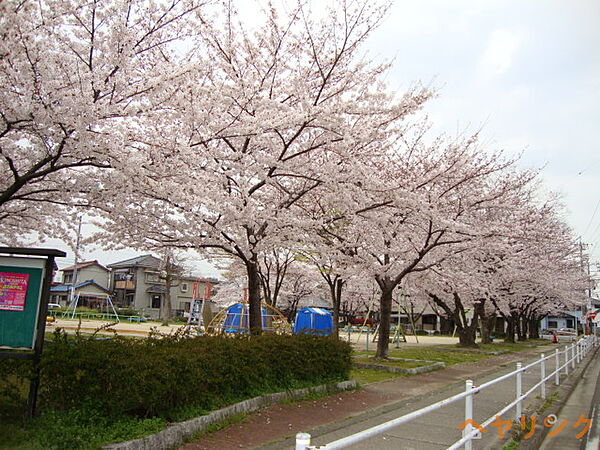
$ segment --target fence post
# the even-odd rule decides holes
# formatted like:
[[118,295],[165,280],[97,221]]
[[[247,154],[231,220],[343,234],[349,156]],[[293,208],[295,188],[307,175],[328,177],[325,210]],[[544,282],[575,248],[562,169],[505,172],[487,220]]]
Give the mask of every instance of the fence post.
[[571,347],[571,365],[572,369],[575,369],[575,343],[573,343]]
[[581,341],[577,341],[576,351],[577,357],[577,363],[578,365],[581,361]]
[[310,444],[311,438],[311,434],[301,432],[296,434],[296,443],[295,450],[305,450]]
[[517,369],[518,371],[516,375],[516,397],[517,401],[516,406],[516,422],[518,423],[522,414],[522,404],[521,400],[519,400],[522,394],[522,363],[517,361]]
[[541,395],[542,399],[546,399],[546,391],[545,380],[546,376],[545,363],[546,363],[545,359],[545,355],[543,352],[541,355],[541,363],[540,367],[541,373]]
[[555,375],[555,383],[558,387],[560,384],[560,365],[559,352],[558,348],[556,349],[555,350],[555,362],[556,366]]
[[[473,421],[473,396],[474,395],[470,394],[465,397],[465,421],[466,425],[463,430],[463,437],[469,435],[472,431],[473,427],[471,423],[466,421]],[[473,380],[466,380],[465,384],[466,386],[465,390],[468,394],[472,390],[473,386]],[[465,450],[472,450],[472,442],[470,437],[464,444]]]
[[584,353],[584,356],[586,356],[588,352],[588,348],[589,340],[587,337],[584,341],[583,349]]
[[569,364],[568,349],[568,345],[565,345],[564,351],[565,357],[565,373],[568,377],[569,373]]

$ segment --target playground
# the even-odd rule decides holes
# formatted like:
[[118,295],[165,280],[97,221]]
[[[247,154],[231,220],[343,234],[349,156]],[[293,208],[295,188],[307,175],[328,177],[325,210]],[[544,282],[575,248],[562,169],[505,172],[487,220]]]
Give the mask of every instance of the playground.
[[[144,337],[151,333],[170,334],[181,332],[181,328],[190,328],[190,325],[175,323],[164,326],[159,322],[147,321],[148,322],[126,321],[115,322],[108,320],[82,319],[71,319],[57,317],[55,321],[47,324],[47,331],[51,332],[59,327],[67,333],[72,334],[78,330],[82,333],[87,334],[111,335],[116,334],[121,336]],[[375,349],[376,344],[373,340],[373,331],[367,328],[361,329],[354,327],[340,329],[340,338],[351,342],[355,350],[368,350]],[[440,336],[418,336],[406,335],[406,342],[399,340],[398,345],[402,347],[446,345],[458,344],[458,337]],[[391,349],[397,344],[391,343]]]

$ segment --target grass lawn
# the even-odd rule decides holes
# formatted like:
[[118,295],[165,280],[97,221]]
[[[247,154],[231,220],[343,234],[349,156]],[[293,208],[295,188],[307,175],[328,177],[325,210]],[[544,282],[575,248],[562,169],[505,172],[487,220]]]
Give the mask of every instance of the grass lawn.
[[530,340],[523,342],[515,342],[514,344],[510,343],[501,342],[489,344],[479,344],[479,349],[487,351],[504,351],[511,352],[525,350],[550,343],[551,342],[547,340],[540,339],[536,340]]
[[350,375],[351,378],[356,380],[358,384],[362,386],[366,385],[399,377],[407,376],[406,374],[396,373],[392,373],[379,370],[358,368],[353,368]]
[[[469,349],[463,349],[454,345],[439,345],[434,347],[426,346],[420,347],[390,348],[389,357],[415,359],[439,362],[443,362],[447,366],[467,362],[479,361],[494,356],[490,354],[470,352]],[[533,340],[525,342],[518,342],[514,344],[501,342],[489,344],[480,344],[478,349],[487,352],[510,352],[521,351],[547,344],[547,340]],[[362,369],[354,368],[351,375],[359,384],[364,385],[389,379],[399,376],[412,376],[403,374],[394,374],[373,369]],[[396,365],[407,368],[417,367],[424,363],[405,361],[394,361],[382,362],[367,358],[367,356],[374,356],[375,351],[362,351],[355,354],[364,356],[364,358],[355,358],[356,361],[390,365]],[[416,365],[398,365],[406,363]],[[444,348],[449,349],[453,351],[444,350]]]
[[353,358],[353,362],[357,362],[371,364],[376,364],[394,367],[404,368],[408,369],[413,368],[429,365],[431,363],[414,361],[396,360],[389,360],[372,357],[368,356]]
[[[399,358],[415,359],[439,362],[444,362],[447,366],[460,363],[480,360],[489,357],[489,355],[478,353],[455,351],[446,351],[430,347],[406,347],[408,348],[394,349],[390,349],[389,356]],[[376,353],[373,351],[367,352],[360,352],[357,354],[373,356]],[[456,348],[453,346],[447,346],[450,348]]]
[[0,449],[41,450],[73,448],[90,450],[97,449],[108,442],[117,442],[144,436],[160,431],[167,426],[167,422],[161,418],[143,419],[128,416],[108,417],[101,412],[88,409],[83,409],[64,412],[53,411],[26,423],[20,422],[0,424]]

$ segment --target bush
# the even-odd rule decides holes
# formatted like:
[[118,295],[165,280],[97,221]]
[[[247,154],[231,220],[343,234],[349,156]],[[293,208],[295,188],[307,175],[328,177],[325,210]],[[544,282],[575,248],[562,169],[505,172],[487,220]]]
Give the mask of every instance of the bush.
[[182,338],[177,336],[159,339],[151,338],[140,340],[117,338],[110,340],[97,340],[88,338],[59,336],[47,345],[42,360],[42,377],[40,389],[40,407],[44,410],[68,410],[92,403],[109,414],[124,412],[142,417],[162,416],[168,419],[177,413],[178,408],[191,406],[208,411],[230,403],[266,393],[326,382],[347,379],[351,366],[350,348],[347,343],[331,338],[307,335],[287,336],[265,334],[260,336]]
[[139,312],[135,309],[125,307],[127,308],[117,308],[117,314],[120,316],[138,316],[139,314]]

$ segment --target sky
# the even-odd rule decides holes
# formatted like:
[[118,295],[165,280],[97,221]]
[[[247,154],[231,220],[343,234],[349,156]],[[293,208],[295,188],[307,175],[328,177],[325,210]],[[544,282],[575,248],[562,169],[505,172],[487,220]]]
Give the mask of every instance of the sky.
[[[530,0],[526,1],[496,0],[395,0],[392,5],[389,15],[367,43],[368,57],[377,62],[392,60],[392,67],[387,77],[390,87],[401,92],[417,81],[436,88],[439,96],[426,105],[426,111],[438,131],[454,134],[482,129],[483,142],[490,148],[503,149],[511,155],[524,152],[520,164],[525,168],[540,168],[546,190],[561,193],[565,209],[565,219],[591,254],[592,271],[600,260],[600,145],[598,138],[600,123],[600,3],[596,0]],[[136,251],[107,252],[94,249],[83,250],[83,259],[97,259],[106,264],[137,255]],[[253,20],[256,16],[256,2],[243,1],[240,14]],[[197,273],[215,277],[219,272],[207,263],[197,262]],[[74,261],[70,251],[61,267]]]
[[433,0],[393,1],[389,16],[368,43],[371,60],[392,59],[393,65],[387,80],[393,89],[404,90],[417,80],[438,90],[438,97],[425,107],[437,130],[453,134],[481,129],[484,143],[491,148],[502,149],[512,156],[523,152],[521,167],[540,168],[545,190],[560,193],[565,207],[565,220],[587,247],[593,264],[600,263],[600,70],[600,2],[596,0],[557,1],[553,0],[503,1],[491,0]]

